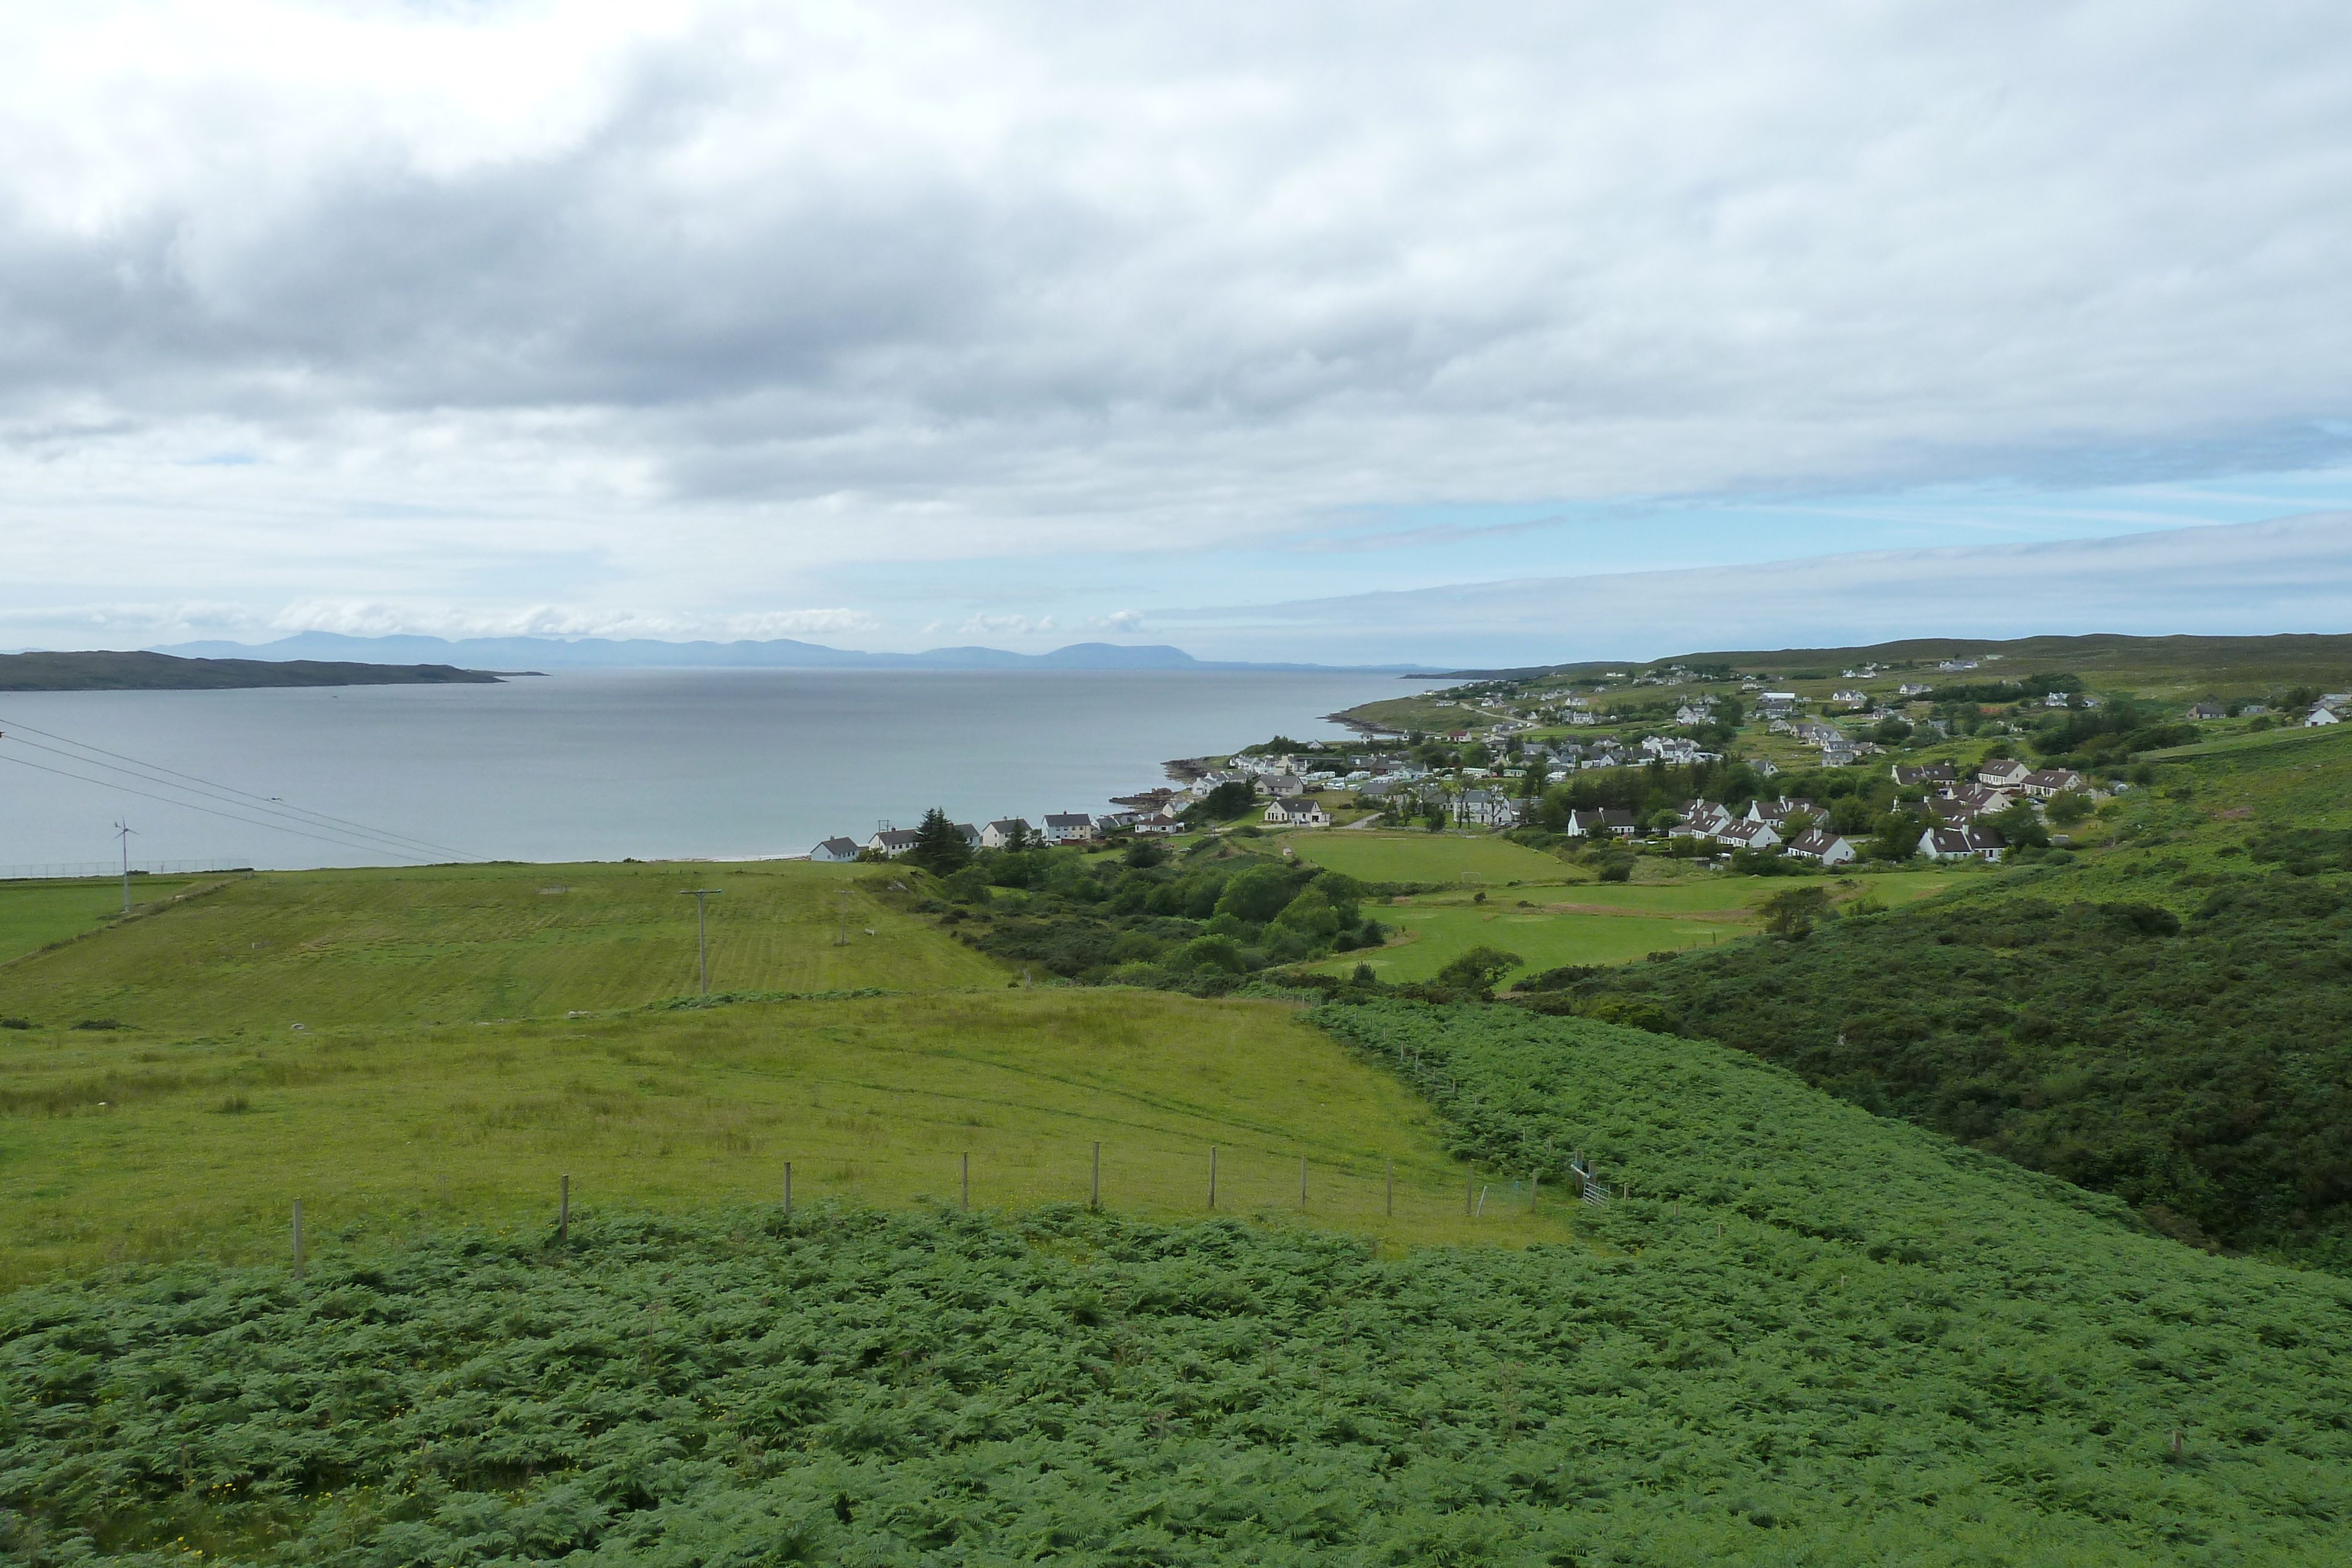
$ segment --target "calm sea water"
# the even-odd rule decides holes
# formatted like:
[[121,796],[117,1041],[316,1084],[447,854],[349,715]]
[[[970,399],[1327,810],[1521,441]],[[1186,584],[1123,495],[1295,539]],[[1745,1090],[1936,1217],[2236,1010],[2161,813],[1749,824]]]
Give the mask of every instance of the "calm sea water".
[[[29,747],[28,726],[198,779],[481,857],[535,861],[762,857],[803,853],[825,835],[867,836],[883,821],[911,827],[934,804],[963,821],[1108,809],[1108,799],[1162,783],[1163,760],[1231,749],[1281,731],[1303,739],[1345,734],[1318,716],[1416,688],[1388,675],[1218,672],[1020,672],[573,671],[493,685],[197,692],[0,694],[0,755],[100,779],[87,783],[0,761],[0,868],[112,860],[115,821],[130,822],[132,862],[204,862],[278,869],[401,862],[403,857],[343,827],[316,827],[314,839],[141,796],[187,796]],[[231,818],[260,815],[235,798],[196,801]]]

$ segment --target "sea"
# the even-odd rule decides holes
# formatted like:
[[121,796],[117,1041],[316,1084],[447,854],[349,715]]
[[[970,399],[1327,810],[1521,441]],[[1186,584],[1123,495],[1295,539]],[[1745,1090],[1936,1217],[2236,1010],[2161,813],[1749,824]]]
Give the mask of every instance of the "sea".
[[827,836],[865,839],[884,824],[911,827],[934,805],[962,822],[1110,810],[1110,799],[1165,783],[1167,760],[1228,752],[1281,733],[1301,740],[1346,737],[1325,715],[1420,688],[1391,674],[1345,672],[621,670],[562,672],[488,685],[198,691],[0,694],[0,876],[95,873],[127,860],[152,871],[390,865],[469,858],[544,862],[676,859],[750,860],[802,855]]

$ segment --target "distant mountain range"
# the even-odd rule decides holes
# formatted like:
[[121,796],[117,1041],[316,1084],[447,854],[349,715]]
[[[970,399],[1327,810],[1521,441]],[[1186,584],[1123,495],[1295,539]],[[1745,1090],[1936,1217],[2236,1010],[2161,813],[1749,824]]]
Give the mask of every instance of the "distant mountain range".
[[1099,643],[1077,643],[1037,655],[979,647],[940,648],[915,653],[866,653],[784,639],[725,643],[519,637],[453,640],[407,635],[364,637],[309,631],[262,645],[204,642],[164,646],[152,651],[184,657],[453,664],[470,669],[544,670],[565,668],[715,667],[850,669],[1306,671],[1347,669],[1405,674],[1428,673],[1431,666],[1416,664],[1355,665],[1202,661],[1173,646],[1129,646]]

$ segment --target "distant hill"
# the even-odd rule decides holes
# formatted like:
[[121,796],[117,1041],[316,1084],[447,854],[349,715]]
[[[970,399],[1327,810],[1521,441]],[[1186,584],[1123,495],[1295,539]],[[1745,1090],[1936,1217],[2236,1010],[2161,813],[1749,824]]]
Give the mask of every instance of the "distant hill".
[[[1308,671],[1363,667],[1202,661],[1171,645],[1133,646],[1099,643],[1072,644],[1045,653],[1028,654],[977,646],[945,647],[914,653],[859,652],[787,639],[725,643],[519,637],[449,640],[423,636],[360,637],[310,631],[259,646],[217,642],[169,645],[159,652],[184,656],[268,661],[318,659],[433,660],[476,666],[553,668],[743,667],[751,668],[920,669],[1208,670]],[[1424,665],[1391,664],[1371,667],[1384,673],[1418,671]]]
[[500,675],[442,664],[394,665],[364,663],[179,657],[155,652],[38,652],[0,655],[0,692],[115,690],[214,689],[446,684],[497,684]]
[[1922,638],[1844,647],[1702,652],[1651,660],[1597,660],[1507,669],[1453,671],[1446,679],[1531,679],[1549,675],[1591,675],[1612,670],[1631,672],[1678,664],[1696,669],[1728,667],[1742,674],[1790,677],[1806,670],[1832,672],[1870,662],[1891,669],[1953,659],[1996,657],[2019,670],[2060,668],[2126,681],[2189,676],[2222,685],[2246,681],[2329,682],[2352,674],[2352,635],[2296,633],[2262,636],[2146,636],[2103,633],[2080,635],[2045,635],[2009,640]]

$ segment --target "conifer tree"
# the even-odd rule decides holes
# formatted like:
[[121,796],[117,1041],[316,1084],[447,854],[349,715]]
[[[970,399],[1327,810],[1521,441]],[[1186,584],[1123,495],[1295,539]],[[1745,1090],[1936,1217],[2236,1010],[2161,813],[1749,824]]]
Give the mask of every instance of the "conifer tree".
[[937,875],[946,875],[971,862],[973,855],[961,831],[941,809],[934,808],[926,811],[917,831],[917,841],[908,856],[916,863]]

